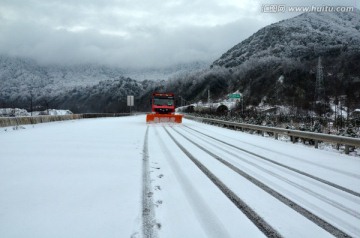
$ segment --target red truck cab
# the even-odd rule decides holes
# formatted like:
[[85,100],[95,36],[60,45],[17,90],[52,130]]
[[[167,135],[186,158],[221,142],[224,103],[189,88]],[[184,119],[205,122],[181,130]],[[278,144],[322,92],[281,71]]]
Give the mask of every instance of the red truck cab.
[[154,112],[160,114],[171,114],[175,112],[175,103],[174,94],[172,93],[156,93],[156,92],[152,94],[151,105],[152,103],[152,112]]

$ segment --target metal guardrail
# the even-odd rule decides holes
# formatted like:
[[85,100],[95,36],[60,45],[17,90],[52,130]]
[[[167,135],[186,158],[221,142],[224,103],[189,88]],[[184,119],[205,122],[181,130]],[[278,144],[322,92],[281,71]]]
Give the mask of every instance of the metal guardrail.
[[84,118],[91,118],[108,117],[119,117],[132,115],[129,113],[84,113],[79,115],[83,116],[81,117]]
[[202,122],[206,122],[223,125],[236,128],[253,130],[256,131],[260,131],[264,136],[264,132],[269,132],[274,134],[275,139],[278,139],[278,135],[281,134],[285,135],[290,136],[291,140],[295,143],[296,139],[299,138],[314,140],[315,148],[318,148],[318,144],[320,141],[324,141],[336,144],[339,146],[340,144],[345,145],[345,153],[349,155],[349,146],[360,147],[360,139],[356,138],[341,136],[320,133],[308,132],[304,131],[287,129],[272,127],[262,126],[250,124],[240,123],[208,118],[196,117],[188,115],[184,115],[185,118],[196,120]]

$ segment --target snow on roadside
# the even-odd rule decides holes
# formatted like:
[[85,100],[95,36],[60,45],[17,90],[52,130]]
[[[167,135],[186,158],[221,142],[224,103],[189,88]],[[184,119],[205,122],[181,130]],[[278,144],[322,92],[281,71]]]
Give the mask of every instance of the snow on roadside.
[[145,124],[131,118],[122,118],[91,119],[40,124],[25,130],[8,131],[0,134],[0,237],[129,237],[138,233],[141,225],[141,172],[143,135],[145,131]]
[[30,116],[30,112],[29,114],[25,109],[13,108],[0,108],[0,117],[4,117],[17,116]]
[[67,115],[74,114],[69,110],[52,109],[47,109],[49,110],[39,111],[35,111],[33,112],[33,116],[40,115]]
[[73,114],[70,110],[54,109],[50,109],[42,111],[34,111],[31,113],[24,109],[14,108],[0,108],[0,117],[16,117],[29,116],[48,115],[66,115]]

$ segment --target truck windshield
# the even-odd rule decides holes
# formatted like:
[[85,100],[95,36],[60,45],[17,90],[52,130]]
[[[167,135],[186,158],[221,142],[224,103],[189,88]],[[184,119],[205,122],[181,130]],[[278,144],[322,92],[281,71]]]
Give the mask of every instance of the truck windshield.
[[161,98],[154,98],[154,105],[163,106],[172,106],[173,104],[173,99],[169,99],[165,98],[167,99]]

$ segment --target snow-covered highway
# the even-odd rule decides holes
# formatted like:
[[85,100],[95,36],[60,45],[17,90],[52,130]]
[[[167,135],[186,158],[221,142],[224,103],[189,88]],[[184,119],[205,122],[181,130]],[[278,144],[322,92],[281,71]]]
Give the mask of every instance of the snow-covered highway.
[[329,151],[325,151],[263,137],[217,127],[186,120],[180,125],[168,124],[145,124],[145,115],[130,117],[89,119],[41,124],[18,130],[0,128],[0,237],[192,237],[347,237],[360,237],[360,159]]

